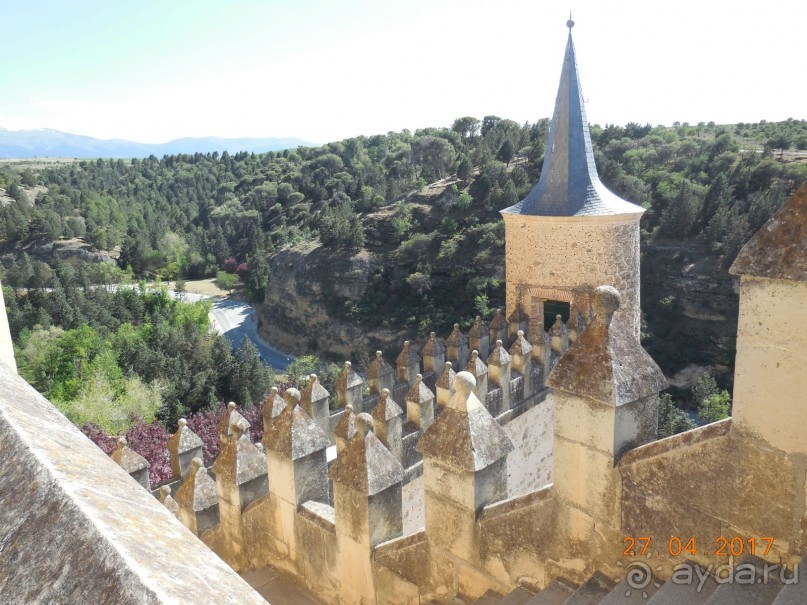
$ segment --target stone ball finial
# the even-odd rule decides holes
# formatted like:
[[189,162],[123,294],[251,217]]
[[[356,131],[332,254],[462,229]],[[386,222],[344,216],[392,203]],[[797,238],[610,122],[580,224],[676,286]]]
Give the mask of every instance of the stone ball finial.
[[452,367],[452,363],[450,361],[446,361],[448,362],[445,362],[445,366],[444,366],[446,370],[450,371]]
[[160,496],[160,500],[163,501],[169,496],[171,495],[171,487],[167,485],[165,485],[160,488],[159,492]]
[[193,458],[190,464],[191,468],[191,473],[195,473],[197,471],[201,468],[204,468],[202,458],[198,457],[194,457],[196,458]]
[[277,395],[279,391],[277,386],[273,386],[272,388],[271,386],[270,392],[273,397]]
[[350,361],[346,361],[345,360],[344,365],[345,370],[349,370],[351,368],[352,364]]
[[592,307],[596,315],[604,317],[612,315],[621,305],[621,298],[619,293],[614,287],[606,285],[601,285],[595,289],[592,299]]
[[388,388],[383,388],[381,394],[382,398],[387,398],[390,396],[390,392]]
[[454,329],[455,330],[459,330],[459,324],[457,323],[455,323],[453,327]]
[[301,399],[301,395],[298,389],[292,387],[286,390],[283,397],[285,402],[293,409],[296,405],[300,403]]
[[376,351],[375,354],[376,358],[380,360],[382,357],[382,351],[378,350],[380,351]]
[[232,411],[235,410],[236,406],[235,402],[231,401],[228,404],[228,411]]
[[430,332],[430,340],[434,340],[436,336],[436,332]]
[[117,439],[117,443],[118,449],[122,449],[128,445],[128,440],[124,437],[120,437]]
[[313,373],[309,375],[309,378],[311,382],[315,382],[319,379],[318,378],[317,374]]
[[476,379],[472,373],[466,371],[462,371],[455,376],[454,387],[455,392],[460,395],[467,395],[470,393],[475,391],[476,387]]
[[420,383],[421,382],[423,377],[422,374],[418,373],[417,375],[416,373],[415,381],[416,383]]
[[518,330],[517,332],[517,336],[520,338],[522,338],[524,335],[524,331],[522,330]]
[[183,418],[178,419],[178,423],[179,429],[185,428],[187,425],[187,419]]
[[372,430],[373,424],[373,419],[370,414],[365,412],[360,414],[356,416],[355,422],[355,426],[357,434],[360,434],[362,438],[366,436],[368,432]]
[[404,347],[408,347],[410,346],[410,342],[409,340],[405,340],[403,344],[404,344]]
[[476,360],[478,358],[479,354],[477,350],[473,350],[471,353],[471,355],[472,359]]
[[503,343],[502,342],[501,340],[497,340],[496,343],[496,348],[501,348]]
[[235,441],[238,441],[245,432],[247,427],[240,421],[232,424],[230,428],[230,438]]
[[481,321],[481,316],[477,315],[475,318],[475,322],[478,323],[482,322]]
[[352,414],[353,410],[353,408],[352,404],[348,403],[345,407],[345,413],[350,414]]

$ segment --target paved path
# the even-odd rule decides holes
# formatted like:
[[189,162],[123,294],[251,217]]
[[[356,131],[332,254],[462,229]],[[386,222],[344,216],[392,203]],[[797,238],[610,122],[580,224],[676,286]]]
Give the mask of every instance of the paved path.
[[[255,311],[251,304],[220,298],[214,298],[211,313],[214,319],[213,328],[228,338],[236,349],[240,346],[244,337],[248,337],[256,346],[263,360],[275,370],[284,371],[294,358],[276,349],[267,343],[258,335]],[[208,297],[201,295],[194,295],[189,293],[183,295],[183,299],[190,301]],[[191,296],[199,298],[190,299]]]

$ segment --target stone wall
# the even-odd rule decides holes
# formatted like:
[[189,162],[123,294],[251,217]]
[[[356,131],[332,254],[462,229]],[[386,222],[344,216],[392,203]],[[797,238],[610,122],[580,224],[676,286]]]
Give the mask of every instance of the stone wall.
[[167,603],[264,603],[263,599],[188,531],[173,516],[48,402],[4,364],[0,364],[0,587],[0,600],[6,603],[146,604]]
[[[742,276],[735,378],[734,411],[735,428],[739,431],[757,437],[773,448],[795,454],[807,455],[807,440],[804,433],[805,407],[804,367],[807,356],[807,324],[805,320],[807,305],[807,282]],[[766,402],[764,406],[758,404],[761,400]]]
[[[613,285],[621,294],[624,302],[617,316],[625,320],[638,338],[640,323],[640,289],[639,216],[551,217],[532,216],[504,213],[506,236],[506,301],[508,318],[520,301],[527,315],[531,313],[529,297],[541,294],[541,290],[564,290],[570,292],[590,293],[596,287],[603,284]],[[578,305],[587,318],[589,314],[588,302],[582,299]]]

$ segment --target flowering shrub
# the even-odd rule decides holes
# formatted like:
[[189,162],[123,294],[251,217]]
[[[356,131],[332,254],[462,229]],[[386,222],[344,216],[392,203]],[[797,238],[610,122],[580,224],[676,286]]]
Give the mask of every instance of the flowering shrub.
[[[144,457],[150,463],[149,476],[151,485],[156,485],[171,478],[172,472],[168,447],[169,434],[162,425],[157,422],[148,425],[139,420],[125,434],[129,447]],[[210,466],[221,451],[217,425],[227,409],[223,402],[218,408],[192,414],[187,417],[187,426],[203,440],[202,450],[205,465]],[[250,439],[254,443],[261,441],[263,434],[262,404],[244,409],[236,408],[238,412],[244,416],[250,424]],[[117,437],[108,435],[96,426],[87,424],[83,428],[83,432],[109,456],[117,448]],[[281,394],[285,391],[286,385],[278,385]]]
[[236,259],[232,257],[225,259],[225,260],[222,266],[223,270],[230,274],[235,273],[238,266],[238,263]]

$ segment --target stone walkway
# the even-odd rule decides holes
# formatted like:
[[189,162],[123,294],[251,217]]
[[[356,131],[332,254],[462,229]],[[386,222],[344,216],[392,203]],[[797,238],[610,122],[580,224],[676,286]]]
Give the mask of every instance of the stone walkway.
[[270,567],[266,567],[261,569],[240,574],[243,579],[265,599],[273,605],[323,605],[320,601],[316,600],[305,587],[279,574]]

